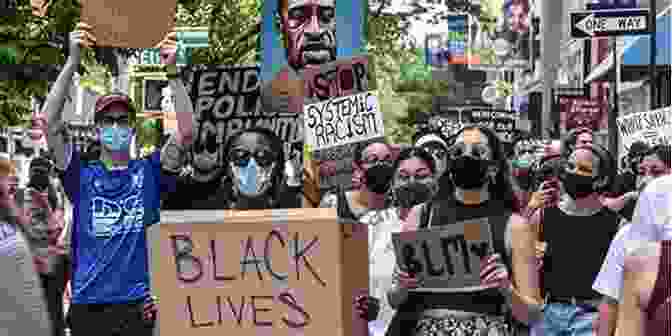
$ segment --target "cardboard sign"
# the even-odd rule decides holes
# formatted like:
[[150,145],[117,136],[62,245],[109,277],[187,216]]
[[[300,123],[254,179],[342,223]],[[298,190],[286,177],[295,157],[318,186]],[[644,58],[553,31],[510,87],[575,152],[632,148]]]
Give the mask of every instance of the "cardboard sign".
[[421,230],[410,232],[393,233],[393,241],[396,256],[399,267],[413,273],[424,281],[422,289],[440,289],[448,291],[472,291],[484,288],[480,284],[480,261],[482,257],[492,254],[493,249],[492,232],[487,217],[443,226],[439,229]]
[[97,40],[97,46],[104,47],[143,48],[153,48],[163,39],[166,34],[172,30],[175,24],[176,0],[159,0],[147,1],[125,0],[82,0],[81,21],[91,25],[93,29],[93,33]]
[[194,140],[212,155],[217,155],[219,165],[223,165],[225,161],[223,148],[228,138],[237,132],[255,127],[270,129],[285,142],[294,143],[303,141],[302,129],[303,125],[299,115],[295,113],[280,113],[276,111],[266,111],[261,108],[259,66],[236,67],[213,66],[194,71],[190,95],[194,105],[197,133]]
[[334,97],[341,97],[363,92],[370,90],[369,81],[373,75],[369,70],[369,62],[367,56],[358,56],[347,59],[339,60],[323,65],[318,68],[305,68],[303,76],[306,87],[305,93],[308,98],[314,98],[318,101],[324,101]]
[[[318,68],[311,68],[304,70],[303,76],[304,86],[303,92],[307,100],[313,102],[326,102],[333,98],[351,96],[371,90],[375,90],[374,72],[370,68],[369,58],[365,56],[357,56],[346,59],[342,59],[324,65]],[[332,176],[322,176],[320,184],[322,190],[327,190],[339,185],[347,189],[352,185],[352,179],[353,167],[352,163],[355,147],[362,142],[365,142],[382,139],[382,137],[362,137],[362,139],[351,141],[345,144],[330,146],[323,149],[315,149],[314,158],[318,161],[332,161],[337,163],[336,174]]]
[[668,144],[672,143],[672,108],[668,107],[651,111],[636,113],[617,118],[617,124],[622,143],[621,156],[628,153],[631,145],[635,142],[642,141],[650,145],[663,144]]
[[304,119],[305,141],[317,150],[358,142],[384,136],[384,130],[382,113],[379,108],[376,90],[365,93],[342,97],[333,98],[328,101],[304,106]]
[[335,209],[293,209],[288,210],[234,211],[194,211],[162,212],[162,222],[149,230],[153,292],[159,297],[159,327],[163,336],[179,335],[210,336],[227,334],[244,335],[315,335],[329,331],[329,335],[364,336],[366,322],[355,315],[353,303],[356,296],[367,292],[368,280],[368,232],[365,225],[337,223]]

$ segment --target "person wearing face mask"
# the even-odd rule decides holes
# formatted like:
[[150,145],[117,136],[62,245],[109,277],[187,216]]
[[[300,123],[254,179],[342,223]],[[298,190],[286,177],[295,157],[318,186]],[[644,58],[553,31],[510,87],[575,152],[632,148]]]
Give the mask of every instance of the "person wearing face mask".
[[21,229],[28,225],[27,219],[19,215],[15,198],[18,181],[15,172],[15,168],[11,161],[4,159],[0,159],[0,267],[3,271],[0,276],[0,310],[3,314],[0,333],[4,335],[29,335],[44,336],[51,335],[51,324],[39,279],[33,261],[33,255]]
[[573,151],[573,150],[579,146],[592,145],[594,141],[594,138],[592,129],[584,127],[578,127],[568,132],[562,140],[562,156],[565,157],[569,156]]
[[339,187],[335,192],[327,193],[322,199],[319,207],[328,208],[337,208],[338,217],[343,220],[358,221],[361,216],[372,209],[381,209],[385,207],[386,195],[390,185],[394,171],[393,164],[393,152],[388,144],[381,142],[375,142],[358,145],[355,150],[353,161],[354,170],[353,174],[361,174],[363,180],[358,189],[347,191]]
[[66,282],[66,277],[69,267],[68,257],[69,253],[60,237],[65,223],[65,195],[60,184],[55,179],[53,175],[53,164],[49,158],[43,155],[32,160],[30,164],[28,185],[23,193],[23,209],[30,219],[30,225],[24,230],[35,256],[35,261],[45,293],[52,322],[53,336],[62,336],[65,332],[65,325],[63,307],[63,298]]
[[230,185],[229,189],[233,193],[228,197],[229,209],[261,209],[284,208],[297,208],[301,207],[298,195],[287,192],[287,186],[284,179],[283,171],[285,162],[283,148],[281,139],[270,130],[262,128],[253,128],[241,132],[231,137],[225,147],[225,153],[227,153],[228,163],[226,171]]
[[394,249],[392,245],[392,233],[400,231],[402,222],[406,220],[409,212],[416,205],[428,201],[436,194],[438,187],[436,180],[437,172],[434,165],[434,157],[421,147],[410,147],[402,150],[395,161],[394,166],[394,174],[389,192],[389,207],[384,209],[370,211],[360,218],[361,223],[368,225],[369,229],[370,263],[370,295],[381,301],[380,312],[376,321],[371,323],[381,332],[385,332],[394,314],[394,310],[385,299],[387,292],[392,287],[392,277],[395,260]]
[[603,203],[611,209],[619,213],[625,221],[631,221],[638,194],[639,172],[639,166],[645,154],[651,150],[651,147],[642,142],[637,142],[632,145],[628,154],[625,159],[627,165],[626,170],[617,175],[615,183],[609,193],[604,196]]
[[[121,334],[152,335],[156,314],[146,314],[147,303],[153,300],[150,291],[146,229],[159,221],[161,194],[173,192],[175,177],[163,168],[161,162],[162,153],[155,151],[150,157],[137,160],[130,159],[133,131],[134,105],[128,96],[122,93],[113,93],[97,98],[93,113],[97,136],[101,144],[100,158],[93,161],[81,161],[81,152],[71,141],[63,117],[63,109],[67,91],[80,64],[81,48],[95,45],[92,27],[84,23],[78,23],[75,31],[70,34],[68,59],[47,97],[43,110],[47,120],[47,139],[57,167],[62,170],[63,187],[73,206],[72,243],[71,249],[73,268],[71,278],[72,295],[69,316],[72,335],[117,335]],[[185,103],[187,94],[181,82],[171,77],[169,82],[177,99],[176,110],[191,113],[193,109]],[[180,131],[179,145],[188,145],[191,141],[191,125],[183,125],[178,117],[178,127]]]
[[452,183],[448,174],[445,174],[448,166],[448,138],[447,140],[441,132],[431,132],[424,134],[420,134],[415,141],[415,146],[424,148],[431,154],[434,159],[436,167],[436,176],[439,187],[436,197],[440,199],[448,197],[452,189]]
[[[387,335],[431,335],[458,334],[467,336],[486,335],[511,335],[507,315],[509,311],[519,320],[527,323],[540,313],[540,298],[534,277],[536,265],[533,261],[533,250],[516,250],[513,271],[515,281],[511,280],[503,257],[506,252],[504,238],[507,226],[511,228],[515,240],[522,243],[528,241],[532,246],[534,237],[526,220],[518,214],[508,164],[498,136],[491,130],[483,127],[467,126],[458,133],[449,151],[449,166],[447,170],[454,185],[454,191],[449,199],[435,199],[413,207],[401,231],[438,228],[467,220],[486,218],[490,224],[494,246],[491,254],[483,257],[481,261],[481,288],[463,289],[456,292],[434,291],[427,289],[420,292],[410,290],[422,286],[422,281],[407,270],[395,268],[395,285],[387,294],[392,307],[397,308],[397,315]],[[513,296],[521,299],[512,300]]]
[[[629,223],[621,228],[612,242],[599,274],[597,276],[593,285],[593,289],[604,296],[604,302],[601,306],[598,330],[603,330],[604,335],[613,335],[616,325],[616,320],[619,309],[619,302],[622,298],[623,275],[626,252],[628,242],[626,238],[633,224]],[[648,183],[654,179],[670,174],[672,170],[670,163],[670,145],[659,145],[650,149],[648,153],[644,153],[644,158],[637,169],[639,175],[637,185],[638,190],[644,189]]]
[[[592,289],[593,282],[607,253],[610,244],[618,230],[619,216],[602,204],[600,194],[606,190],[613,181],[616,171],[616,163],[607,150],[598,145],[578,146],[563,162],[562,168],[559,173],[561,196],[558,203],[534,214],[531,220],[533,224],[538,225],[543,221],[543,229],[540,239],[547,245],[544,257],[543,279],[546,302],[543,318],[533,331],[540,335],[563,335],[571,332],[577,335],[593,335],[601,299]],[[577,251],[577,246],[583,247]],[[578,257],[582,262],[577,263]]]

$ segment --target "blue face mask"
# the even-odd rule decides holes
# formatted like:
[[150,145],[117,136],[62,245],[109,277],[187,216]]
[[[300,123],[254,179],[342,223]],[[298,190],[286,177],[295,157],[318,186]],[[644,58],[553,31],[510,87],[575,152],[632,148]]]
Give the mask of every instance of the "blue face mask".
[[239,174],[238,187],[240,192],[247,195],[254,195],[258,193],[259,186],[257,185],[259,184],[258,177],[259,177],[258,170],[258,166],[255,159],[251,157],[245,167],[239,167]]
[[113,151],[128,151],[130,146],[131,138],[131,129],[126,127],[105,127],[101,129],[101,142],[108,150]]

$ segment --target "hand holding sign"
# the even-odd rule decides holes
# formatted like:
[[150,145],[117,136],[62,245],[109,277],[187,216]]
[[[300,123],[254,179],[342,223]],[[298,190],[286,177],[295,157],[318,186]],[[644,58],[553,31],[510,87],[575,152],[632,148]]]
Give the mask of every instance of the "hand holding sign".
[[481,259],[481,267],[480,276],[482,285],[487,287],[508,288],[511,284],[511,283],[508,271],[506,267],[502,262],[500,254],[494,254]]
[[380,302],[377,298],[370,296],[358,296],[355,301],[355,308],[360,317],[370,322],[376,319],[380,310]]
[[84,47],[89,48],[96,45],[96,39],[92,32],[92,27],[85,23],[81,22],[77,24],[77,25],[74,31],[70,33],[69,56],[69,61],[78,63],[80,59],[81,55],[81,48]]
[[155,47],[160,49],[160,54],[161,64],[170,65],[176,64],[177,46],[177,34],[174,30],[165,35],[164,39]]

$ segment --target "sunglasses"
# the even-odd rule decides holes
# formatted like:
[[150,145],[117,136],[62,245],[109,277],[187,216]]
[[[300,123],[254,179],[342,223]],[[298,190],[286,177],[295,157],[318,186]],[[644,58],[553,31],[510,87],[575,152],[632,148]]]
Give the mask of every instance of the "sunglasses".
[[114,118],[105,116],[100,119],[100,123],[105,127],[111,127],[115,125],[115,124],[119,127],[128,127],[130,123],[129,122],[129,118],[127,117]]
[[253,153],[245,150],[233,150],[229,155],[229,161],[233,163],[237,166],[242,167],[246,166],[252,158],[262,167],[267,167],[271,165],[275,162],[277,158],[273,152],[264,150]]

